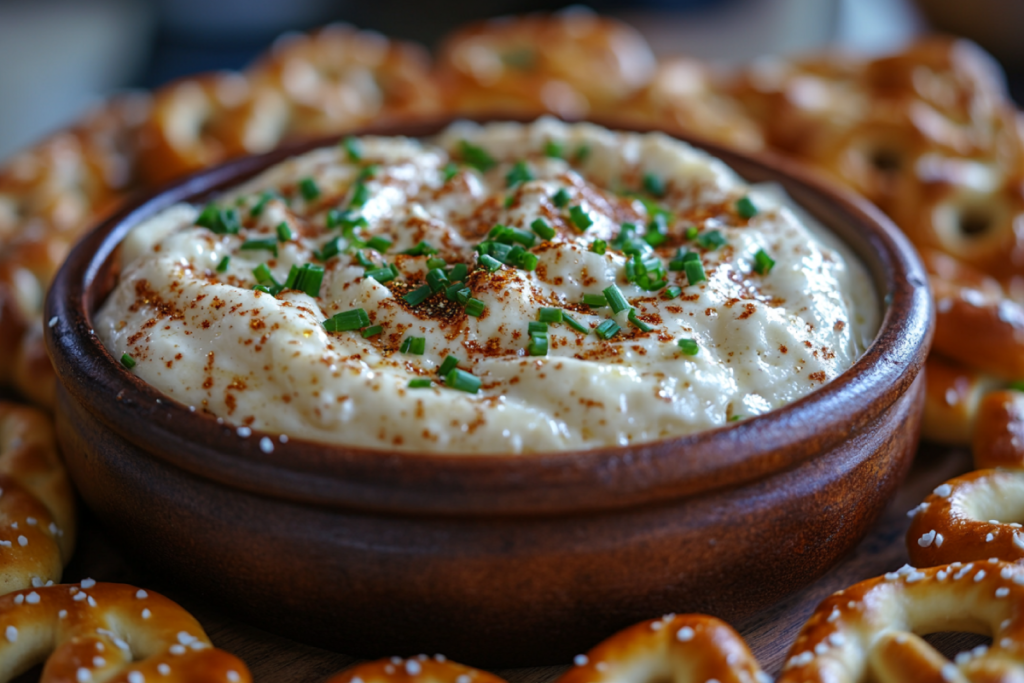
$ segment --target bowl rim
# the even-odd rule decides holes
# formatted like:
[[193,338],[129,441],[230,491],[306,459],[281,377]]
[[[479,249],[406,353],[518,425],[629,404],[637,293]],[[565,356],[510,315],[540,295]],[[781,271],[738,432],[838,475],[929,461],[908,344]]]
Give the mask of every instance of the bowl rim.
[[[752,170],[778,181],[803,209],[810,198],[863,232],[837,236],[854,251],[871,274],[885,306],[877,334],[866,352],[845,372],[797,401],[741,422],[689,435],[633,445],[524,455],[458,455],[331,446],[294,437],[282,444],[275,434],[251,430],[251,436],[169,398],[120,366],[92,331],[91,316],[112,283],[113,275],[107,266],[121,240],[133,226],[172,204],[184,201],[199,202],[240,183],[286,158],[338,142],[340,134],[234,160],[199,172],[137,198],[91,231],[74,247],[52,283],[45,306],[45,341],[58,378],[58,414],[62,400],[77,400],[108,429],[166,463],[222,485],[285,501],[376,512],[479,516],[573,514],[649,504],[746,484],[798,465],[866,429],[909,389],[924,365],[934,325],[931,296],[922,263],[907,238],[874,205],[788,159],[768,153],[746,154],[664,126],[645,126],[608,118],[589,118],[595,124],[627,132],[663,132],[703,150],[735,169],[745,180]],[[447,116],[412,122],[389,122],[344,134],[430,136],[457,120],[525,122],[534,118]],[[274,447],[268,454],[258,446],[263,437],[271,437]],[[833,235],[836,228],[817,216]]]

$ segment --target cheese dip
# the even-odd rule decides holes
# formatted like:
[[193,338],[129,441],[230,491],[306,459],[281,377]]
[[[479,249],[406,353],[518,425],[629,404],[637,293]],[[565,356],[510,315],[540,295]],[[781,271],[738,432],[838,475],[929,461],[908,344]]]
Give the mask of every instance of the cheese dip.
[[351,447],[458,454],[521,454],[633,444],[706,430],[772,410],[808,394],[850,367],[873,339],[879,320],[878,300],[864,269],[837,241],[787,206],[779,193],[748,186],[719,160],[665,135],[618,133],[592,125],[542,119],[532,124],[454,124],[434,140],[364,136],[289,159],[204,206],[176,205],[135,228],[121,246],[121,278],[93,322],[103,343],[130,371],[179,402],[238,426],[243,437],[252,429]]

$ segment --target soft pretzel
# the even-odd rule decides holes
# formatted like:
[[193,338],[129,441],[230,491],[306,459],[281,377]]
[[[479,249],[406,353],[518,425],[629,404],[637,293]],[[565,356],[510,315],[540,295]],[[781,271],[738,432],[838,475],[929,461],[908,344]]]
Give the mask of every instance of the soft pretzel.
[[277,41],[267,55],[248,70],[248,76],[256,83],[270,88],[282,94],[290,106],[288,132],[294,136],[314,136],[340,133],[380,118],[405,118],[435,114],[441,110],[439,93],[430,75],[430,57],[419,45],[389,39],[375,32],[358,30],[346,24],[333,24],[308,34],[287,34]]
[[227,652],[213,648],[200,624],[178,605],[158,594],[130,586],[85,580],[78,584],[49,586],[23,590],[0,597],[0,681],[8,681],[39,663],[46,662],[40,679],[42,683],[123,681],[131,683],[187,681],[191,683],[239,683],[252,681],[250,674],[243,662]]
[[487,672],[476,669],[448,660],[442,654],[431,657],[421,655],[405,659],[395,657],[359,664],[331,677],[326,683],[506,683],[503,679]]
[[8,402],[0,402],[0,559],[0,594],[50,581],[59,581],[64,564],[70,559],[75,544],[76,528],[73,491],[57,451],[52,419],[38,410]]
[[979,405],[972,446],[975,469],[998,468],[996,467],[1024,469],[1024,392],[1013,390],[1004,390],[987,394]]
[[618,114],[618,105],[646,86],[654,74],[656,61],[647,43],[635,29],[614,19],[599,16],[586,9],[575,7],[556,13],[497,18],[468,25],[456,31],[443,41],[438,54],[437,73],[445,88],[448,108],[461,113],[502,113],[537,114],[549,112],[568,118],[577,118],[590,114]]
[[[838,592],[823,601],[799,633],[777,683],[851,683],[870,680],[891,683],[899,681],[1018,681],[1024,674],[1024,569],[1008,563],[987,560],[965,564],[958,563],[919,570],[908,566],[882,577],[865,581]],[[919,636],[939,631],[964,631],[992,637],[992,644],[948,661]]]
[[275,147],[286,131],[288,112],[284,98],[272,88],[255,86],[243,75],[230,71],[184,79],[164,87],[155,93],[151,115],[142,128],[139,162],[140,172],[147,183],[154,186],[236,156],[267,151]]
[[714,680],[724,683],[765,683],[771,680],[761,669],[744,640],[728,625],[713,617],[695,614],[671,615],[643,622],[626,629],[606,640],[587,653],[576,658],[575,666],[562,676],[557,683],[642,683],[653,680],[670,680],[676,683],[703,683]]
[[709,67],[694,59],[678,57],[660,62],[650,84],[629,102],[605,113],[621,117],[625,120],[643,124],[663,126],[672,130],[681,129],[743,150],[760,150],[766,145],[760,127],[744,113],[739,103],[717,86]]
[[985,469],[972,472],[950,480],[940,486],[911,512],[912,520],[906,536],[907,549],[912,563],[923,566],[931,566],[950,561],[971,561],[989,557],[1012,561],[1024,558],[1024,537],[1020,524],[1008,520],[1019,519],[1024,512],[1024,471]]
[[935,443],[959,446],[969,446],[972,441],[981,402],[987,393],[1002,386],[1001,381],[953,361],[948,360],[933,352],[928,357],[925,364],[926,390],[921,429],[922,438]]

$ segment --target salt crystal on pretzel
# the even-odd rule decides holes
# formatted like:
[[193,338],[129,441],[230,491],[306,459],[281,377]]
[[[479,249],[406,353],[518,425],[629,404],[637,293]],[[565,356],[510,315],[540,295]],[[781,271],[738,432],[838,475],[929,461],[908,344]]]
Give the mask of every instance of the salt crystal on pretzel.
[[406,659],[395,657],[364,663],[348,669],[330,678],[326,683],[505,683],[504,679],[489,673],[453,662],[440,655],[432,656],[421,655]]
[[1005,390],[991,393],[985,396],[979,406],[972,444],[975,468],[1024,468],[1024,392],[1012,390]]
[[925,366],[926,383],[924,408],[921,426],[922,438],[935,443],[963,446],[970,444],[972,437],[976,432],[975,428],[981,403],[986,393],[1002,386],[1001,381],[932,352],[927,359]]
[[104,681],[119,680],[134,683],[149,681],[204,683],[248,683],[252,679],[245,664],[229,653],[214,648],[198,622],[178,605],[155,593],[120,584],[98,583],[87,579],[78,585],[56,585],[18,591],[0,598],[0,681],[7,681],[38,664],[45,662],[40,680],[44,683]]

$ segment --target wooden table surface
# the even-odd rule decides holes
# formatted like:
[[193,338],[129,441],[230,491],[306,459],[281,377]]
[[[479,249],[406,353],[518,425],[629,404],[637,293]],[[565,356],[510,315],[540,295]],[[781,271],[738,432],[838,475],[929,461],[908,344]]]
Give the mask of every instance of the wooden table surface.
[[[844,561],[815,583],[755,617],[734,625],[747,640],[766,672],[777,674],[798,631],[818,603],[833,592],[857,582],[898,568],[908,561],[903,539],[909,522],[906,512],[914,507],[935,487],[947,479],[971,469],[967,452],[921,446],[909,477],[872,531]],[[65,581],[73,582],[89,576],[102,581],[124,582],[157,590],[180,603],[198,618],[216,645],[237,655],[248,664],[257,683],[318,683],[357,660],[344,654],[344,643],[338,643],[338,653],[300,644],[239,622],[212,605],[207,604],[175,586],[171,578],[151,577],[140,567],[131,565],[125,552],[111,544],[95,519],[83,510],[81,539],[77,551],[65,573]],[[568,667],[536,667],[495,671],[511,683],[548,683]],[[928,639],[948,656],[983,641],[980,637],[962,634],[939,634]],[[18,682],[37,680],[38,673],[30,672]],[[396,653],[405,657],[416,653]]]

